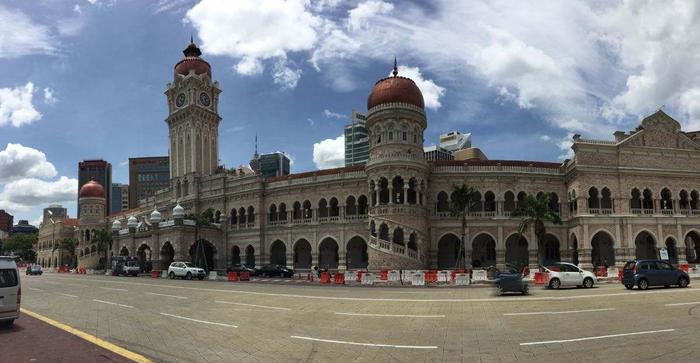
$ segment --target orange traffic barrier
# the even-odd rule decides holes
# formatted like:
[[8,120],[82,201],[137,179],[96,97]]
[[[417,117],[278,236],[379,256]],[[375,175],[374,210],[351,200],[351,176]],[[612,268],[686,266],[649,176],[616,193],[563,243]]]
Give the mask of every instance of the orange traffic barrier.
[[618,281],[622,281],[623,275],[623,268],[620,268],[618,271]]
[[687,264],[683,264],[679,267],[681,267],[681,270],[687,273],[689,270],[689,265]]
[[235,272],[228,272],[227,276],[227,280],[231,282],[239,281],[238,280],[238,274]]
[[250,279],[250,273],[248,271],[245,271],[241,272],[239,277],[239,281],[249,281]]
[[597,276],[602,277],[607,277],[607,268],[606,268],[603,266],[599,266],[598,268],[598,272]]
[[540,285],[545,283],[546,279],[546,277],[544,273],[542,272],[535,272],[534,274],[534,278],[535,284],[536,284]]
[[345,277],[344,273],[338,273],[334,274],[334,284],[345,284]]
[[160,274],[160,271],[156,270],[152,270],[151,273],[151,277],[154,278],[158,278]]
[[330,276],[328,272],[322,272],[320,278],[320,283],[330,283]]
[[362,277],[364,273],[364,271],[357,271],[356,282],[360,282],[362,281]]
[[424,272],[424,278],[426,283],[433,283],[437,282],[437,270],[428,270]]
[[385,281],[388,280],[388,270],[381,270],[380,273],[380,280],[381,280]]

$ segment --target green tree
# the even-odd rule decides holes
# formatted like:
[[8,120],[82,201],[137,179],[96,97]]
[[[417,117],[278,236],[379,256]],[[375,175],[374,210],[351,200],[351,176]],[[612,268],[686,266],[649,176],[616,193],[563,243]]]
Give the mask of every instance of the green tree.
[[458,255],[455,268],[464,268],[466,265],[466,257],[465,253],[466,249],[465,242],[465,235],[467,220],[468,209],[471,208],[475,201],[475,195],[477,191],[472,187],[463,184],[461,185],[454,185],[451,197],[451,208],[453,213],[461,218],[461,237]]
[[189,215],[186,219],[194,220],[195,224],[195,254],[193,264],[194,262],[197,266],[201,260],[204,264],[204,270],[209,271],[210,267],[206,258],[204,249],[204,245],[199,236],[201,227],[210,225],[214,220],[214,210],[211,207],[201,213]]
[[[66,251],[69,255],[69,267],[71,268],[75,267],[75,249],[78,243],[78,241],[74,238],[65,238],[58,240],[54,246],[53,251],[59,250],[62,251]],[[60,263],[62,264],[65,262],[63,261]]]
[[33,249],[33,244],[36,243],[38,238],[36,233],[15,233],[3,242],[3,250],[7,253],[20,256],[23,260],[32,262],[35,261],[36,253]]
[[534,228],[537,246],[538,256],[538,265],[542,266],[544,256],[542,243],[546,232],[545,222],[550,222],[554,224],[562,224],[561,218],[558,214],[551,210],[549,205],[551,197],[551,193],[542,193],[536,197],[530,194],[526,195],[523,200],[511,214],[512,217],[520,217],[521,221],[519,225],[518,232],[521,237],[528,228]]
[[112,248],[113,242],[113,238],[110,232],[103,230],[97,230],[93,240],[96,245],[97,252],[103,252],[103,257],[100,257],[99,264],[99,269],[106,269],[107,265],[108,257],[108,253]]

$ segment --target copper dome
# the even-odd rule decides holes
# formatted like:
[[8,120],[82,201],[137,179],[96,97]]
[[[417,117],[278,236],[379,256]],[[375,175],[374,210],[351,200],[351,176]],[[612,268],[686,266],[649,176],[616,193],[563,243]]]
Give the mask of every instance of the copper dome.
[[368,97],[367,106],[368,110],[378,105],[386,103],[405,103],[413,105],[423,109],[424,107],[424,101],[422,93],[413,80],[405,77],[398,76],[398,71],[395,62],[394,66],[393,75],[382,79],[377,82]]
[[79,193],[79,198],[86,198],[84,197],[93,198],[104,198],[104,188],[100,184],[93,180],[90,180],[81,187]]
[[190,70],[194,70],[195,74],[200,75],[206,73],[211,77],[211,68],[208,62],[200,58],[201,52],[195,43],[191,40],[189,44],[185,50],[183,50],[184,58],[175,65],[175,74],[185,75],[189,74]]

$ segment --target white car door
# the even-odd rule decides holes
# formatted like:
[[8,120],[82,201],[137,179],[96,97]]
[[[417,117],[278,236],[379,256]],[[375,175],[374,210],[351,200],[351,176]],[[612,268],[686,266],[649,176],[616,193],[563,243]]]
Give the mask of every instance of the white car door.
[[580,274],[578,268],[572,265],[566,264],[561,264],[562,276],[562,285],[571,286],[581,285],[580,279],[581,280]]

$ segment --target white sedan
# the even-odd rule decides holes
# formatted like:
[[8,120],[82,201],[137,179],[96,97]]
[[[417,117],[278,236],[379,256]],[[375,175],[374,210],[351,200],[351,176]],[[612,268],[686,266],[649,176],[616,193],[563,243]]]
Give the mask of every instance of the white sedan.
[[558,262],[547,266],[543,266],[548,278],[547,285],[553,289],[557,289],[563,286],[572,286],[590,288],[597,282],[596,276],[591,272],[583,270],[574,264],[562,262]]

